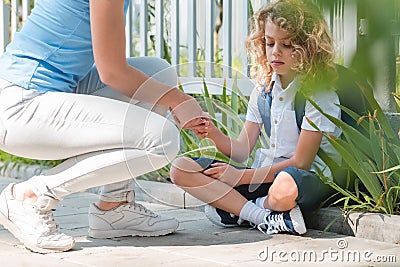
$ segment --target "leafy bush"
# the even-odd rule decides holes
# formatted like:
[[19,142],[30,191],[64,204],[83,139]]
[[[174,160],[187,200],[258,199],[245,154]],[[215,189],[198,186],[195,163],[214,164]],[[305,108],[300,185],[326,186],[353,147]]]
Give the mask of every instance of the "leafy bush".
[[[341,106],[342,112],[345,112],[358,121],[359,127],[355,128],[327,114],[313,102],[308,100],[332,122],[343,131],[342,138],[336,138],[324,133],[329,141],[342,157],[345,164],[341,167],[347,170],[348,178],[355,175],[354,190],[341,187],[329,178],[324,176],[321,169],[319,175],[322,180],[343,195],[335,204],[342,203],[345,211],[355,211],[376,212],[388,214],[400,214],[400,166],[400,150],[399,133],[395,133],[388,121],[384,113],[371,92],[360,86],[360,89],[375,112],[366,116],[361,116],[346,108]],[[338,170],[338,166],[329,161],[325,161],[332,170]]]

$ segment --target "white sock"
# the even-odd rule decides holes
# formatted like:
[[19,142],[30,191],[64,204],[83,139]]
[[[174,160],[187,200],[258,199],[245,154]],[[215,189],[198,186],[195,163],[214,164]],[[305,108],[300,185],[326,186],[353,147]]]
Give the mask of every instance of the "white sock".
[[265,202],[268,197],[268,195],[264,197],[260,197],[256,199],[255,200],[255,204],[259,207],[264,208],[264,204]]
[[267,209],[266,209],[259,207],[251,201],[248,201],[243,207],[241,211],[240,210],[240,215],[239,217],[241,218],[257,225],[264,223],[264,217],[271,212]]

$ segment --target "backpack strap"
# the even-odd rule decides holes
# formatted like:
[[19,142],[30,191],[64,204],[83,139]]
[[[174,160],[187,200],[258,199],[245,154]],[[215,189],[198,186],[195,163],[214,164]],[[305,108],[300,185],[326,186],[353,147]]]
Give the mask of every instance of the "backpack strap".
[[301,127],[304,115],[305,115],[305,108],[306,100],[301,90],[298,90],[295,96],[294,104],[294,108],[296,117],[296,122],[298,127],[298,131],[300,134],[301,128]]
[[267,85],[263,85],[261,95],[260,93],[257,99],[257,101],[258,110],[259,110],[263,123],[264,128],[267,135],[268,136],[270,136],[271,128],[271,121],[270,117],[272,101],[272,90],[274,83],[274,81],[271,83],[268,88]]
[[[294,107],[295,112],[296,116],[296,121],[298,128],[300,134],[301,131],[301,127],[303,119],[305,115],[305,108],[306,100],[304,95],[301,90],[298,90],[295,96]],[[329,166],[330,166],[332,171],[334,170],[338,170],[340,167],[334,160],[329,157],[327,153],[320,148],[319,148],[317,152],[317,155]]]

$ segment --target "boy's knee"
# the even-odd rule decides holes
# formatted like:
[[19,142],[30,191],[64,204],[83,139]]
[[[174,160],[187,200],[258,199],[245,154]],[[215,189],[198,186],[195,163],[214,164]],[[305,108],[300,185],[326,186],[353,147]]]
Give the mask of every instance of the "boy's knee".
[[175,159],[172,163],[170,170],[170,175],[171,181],[175,184],[179,186],[185,187],[189,187],[193,185],[194,181],[191,176],[198,173],[198,172],[202,170],[201,166],[198,165],[193,159],[184,157],[180,157],[180,158]]
[[296,184],[293,178],[289,173],[283,171],[278,174],[270,188],[269,193],[269,197],[273,198],[277,201],[284,202],[288,201],[292,201],[296,199],[298,195],[298,189]]
[[185,177],[187,177],[187,173],[183,170],[182,166],[184,165],[185,161],[185,159],[183,158],[176,158],[172,163],[170,170],[170,175],[171,181],[176,185],[181,186],[185,183],[184,182]]

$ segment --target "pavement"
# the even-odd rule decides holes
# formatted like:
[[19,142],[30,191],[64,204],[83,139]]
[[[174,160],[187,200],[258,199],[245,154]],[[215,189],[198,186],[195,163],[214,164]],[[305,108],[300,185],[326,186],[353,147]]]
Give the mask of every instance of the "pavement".
[[[159,237],[128,237],[108,239],[95,239],[87,237],[88,225],[87,211],[90,203],[96,201],[98,197],[95,193],[87,192],[81,192],[70,195],[62,201],[55,212],[55,218],[59,225],[62,232],[74,236],[77,242],[75,248],[69,252],[46,254],[45,255],[33,253],[27,250],[4,228],[0,227],[0,267],[17,266],[55,266],[59,267],[72,266],[169,266],[306,266],[400,266],[400,245],[370,240],[328,232],[323,232],[316,230],[310,230],[303,236],[296,236],[284,234],[272,235],[266,235],[256,229],[240,228],[221,228],[210,223],[202,212],[197,209],[186,209],[176,205],[158,204],[140,201],[140,203],[156,212],[176,217],[180,223],[178,230],[170,235]],[[0,187],[1,191],[8,183],[22,181],[10,178],[0,177]]]

